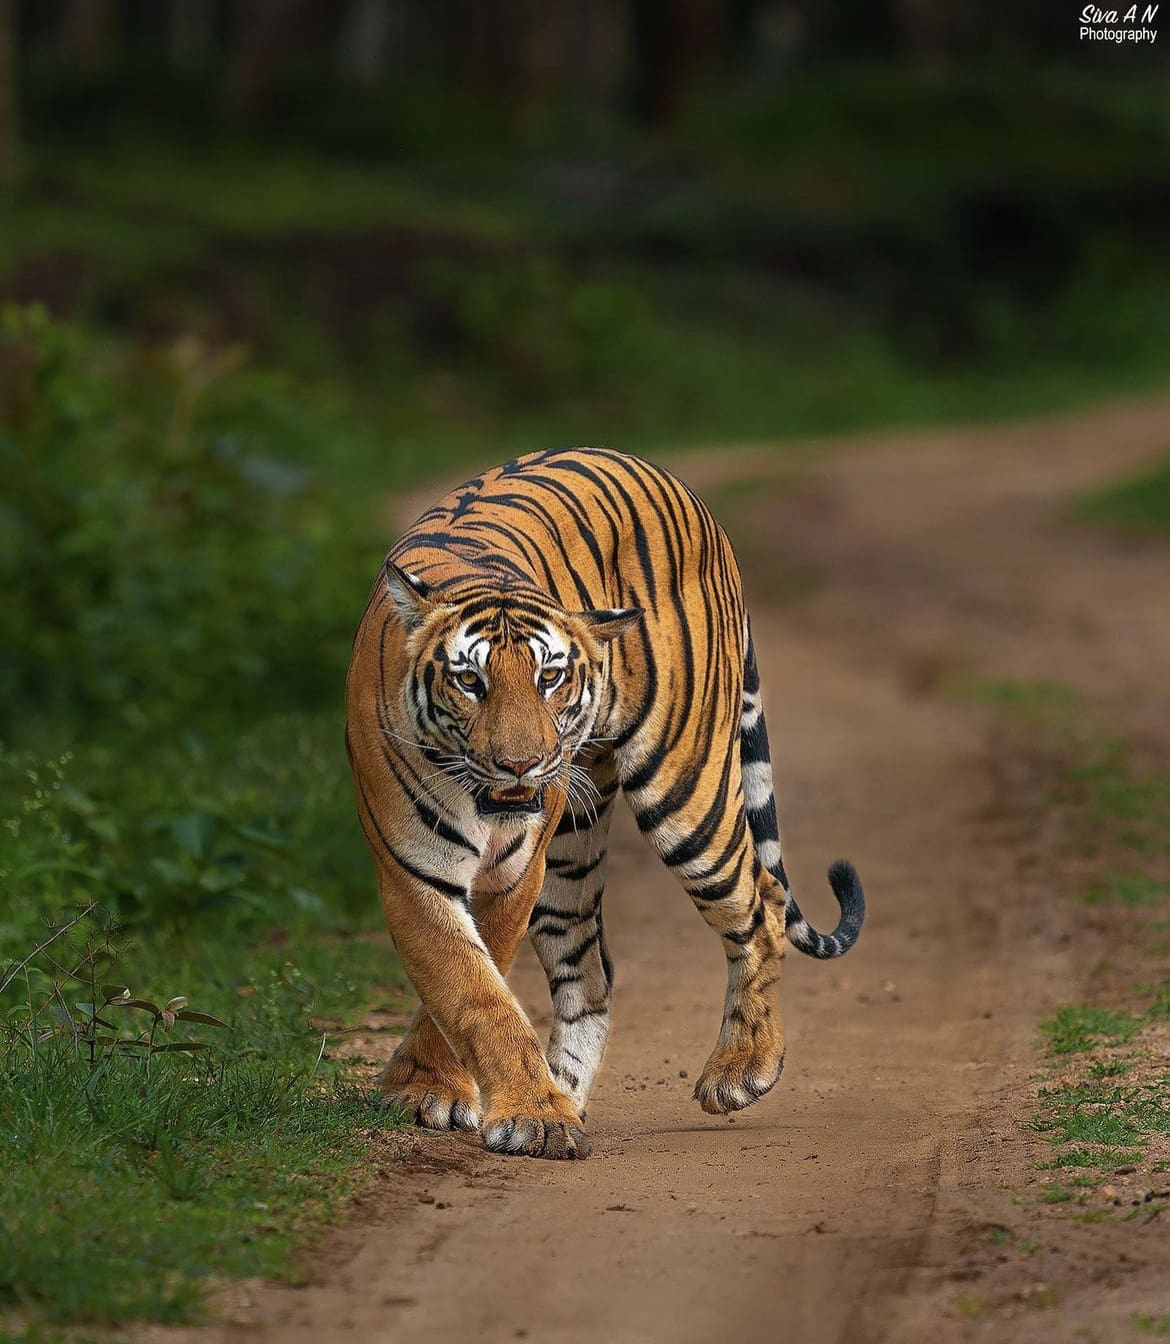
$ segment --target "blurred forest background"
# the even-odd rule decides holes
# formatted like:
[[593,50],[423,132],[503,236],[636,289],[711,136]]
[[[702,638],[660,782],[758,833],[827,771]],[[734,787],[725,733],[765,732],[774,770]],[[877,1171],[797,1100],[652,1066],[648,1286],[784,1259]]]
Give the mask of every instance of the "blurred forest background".
[[[399,984],[385,952],[366,937],[377,917],[373,883],[350,801],[339,723],[347,645],[388,537],[393,491],[461,464],[473,469],[549,443],[590,442],[653,453],[833,432],[1032,413],[1170,384],[1170,107],[1161,50],[1077,45],[1077,3],[991,7],[972,0],[497,0],[0,0],[0,967],[36,946],[46,920],[92,903],[77,952],[123,947],[149,988],[199,993],[286,1082],[270,1105],[296,1104],[314,1070],[309,1018],[357,1012]],[[62,1264],[77,1287],[68,1313],[182,1315],[180,1241],[125,1242],[151,1224],[142,1193],[89,1109],[46,1137],[45,1098],[73,1084],[26,1053],[28,1027],[64,1014],[58,969],[0,990],[8,1112],[31,1116],[7,1164],[52,1158],[78,1225],[89,1221],[82,1275],[63,1225],[19,1226],[28,1192],[13,1181],[0,1210],[24,1258],[0,1270],[0,1295],[56,1311]],[[111,1298],[110,1265],[127,1256],[159,1257],[177,1296]],[[207,1134],[177,1130],[168,1143],[206,1146]],[[316,1148],[294,1160],[319,1170]]]

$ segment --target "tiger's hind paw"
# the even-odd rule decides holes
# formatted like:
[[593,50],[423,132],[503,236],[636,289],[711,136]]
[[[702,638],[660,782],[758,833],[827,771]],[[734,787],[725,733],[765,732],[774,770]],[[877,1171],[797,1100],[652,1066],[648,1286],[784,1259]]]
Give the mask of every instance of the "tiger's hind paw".
[[743,1109],[753,1104],[775,1086],[783,1070],[784,1058],[782,1053],[779,1058],[763,1059],[758,1057],[737,1055],[729,1060],[713,1055],[706,1065],[695,1086],[693,1095],[705,1113],[724,1114]]

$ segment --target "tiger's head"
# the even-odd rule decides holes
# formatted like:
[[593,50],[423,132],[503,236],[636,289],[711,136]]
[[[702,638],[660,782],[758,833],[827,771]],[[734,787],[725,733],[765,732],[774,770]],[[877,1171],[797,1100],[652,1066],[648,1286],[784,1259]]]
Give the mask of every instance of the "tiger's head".
[[385,581],[406,631],[407,668],[400,701],[413,741],[459,786],[470,794],[481,817],[519,821],[542,813],[545,787],[555,782],[568,785],[570,759],[585,744],[596,722],[606,669],[605,646],[641,619],[642,609],[630,608],[568,612],[536,588],[497,586],[487,593],[479,583],[467,591],[433,587],[387,560]]

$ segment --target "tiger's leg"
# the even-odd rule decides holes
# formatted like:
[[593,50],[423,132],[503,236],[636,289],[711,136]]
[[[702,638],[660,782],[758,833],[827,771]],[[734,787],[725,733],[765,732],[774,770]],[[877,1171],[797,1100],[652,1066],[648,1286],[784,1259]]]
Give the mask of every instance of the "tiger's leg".
[[382,1103],[405,1113],[415,1125],[435,1129],[479,1130],[481,1118],[479,1091],[471,1074],[456,1058],[426,1008],[421,1006],[415,1014],[404,1038],[391,1056],[380,1078]]
[[508,965],[527,925],[530,910],[543,878],[543,863],[538,858],[512,890],[488,902],[475,919],[467,906],[379,867],[387,921],[404,966],[433,1021],[455,1057],[477,1083],[487,1111],[482,1123],[485,1147],[496,1151],[557,1158],[588,1156],[590,1148],[573,1101],[553,1082],[534,1030],[507,987],[488,945]]
[[617,790],[616,769],[611,755],[589,767],[597,796],[577,803],[577,812],[566,811],[547,851],[547,872],[539,900],[532,912],[529,935],[548,978],[555,1013],[546,1056],[556,1082],[569,1093],[582,1116],[605,1049],[609,1030],[612,967],[605,947],[601,908],[608,834]]
[[784,1043],[775,990],[785,949],[783,890],[757,862],[742,803],[740,789],[739,743],[735,739],[725,760],[712,759],[697,767],[679,766],[679,776],[692,781],[686,807],[667,811],[661,802],[675,791],[657,772],[653,785],[629,791],[637,823],[681,880],[706,922],[721,936],[727,960],[728,978],[720,1036],[696,1084],[694,1095],[706,1112],[717,1114],[742,1109],[772,1089],[783,1066]]
[[[784,1040],[775,991],[785,950],[783,892],[765,870],[757,876],[741,879],[730,897],[711,900],[699,891],[690,892],[701,914],[722,938],[728,964],[728,981],[720,1036],[696,1084],[694,1095],[705,1112],[719,1114],[744,1108],[768,1092],[779,1079],[784,1063]],[[750,875],[754,854],[748,856],[744,866]]]
[[[427,1009],[421,1006],[382,1075],[381,1085],[386,1104],[397,1106],[413,1116],[413,1123],[429,1128],[479,1130],[482,1118],[479,1091],[472,1075],[457,1059]],[[525,932],[533,891],[538,889],[539,863],[534,860],[506,890],[477,893],[473,905],[476,927],[500,974],[506,976]]]

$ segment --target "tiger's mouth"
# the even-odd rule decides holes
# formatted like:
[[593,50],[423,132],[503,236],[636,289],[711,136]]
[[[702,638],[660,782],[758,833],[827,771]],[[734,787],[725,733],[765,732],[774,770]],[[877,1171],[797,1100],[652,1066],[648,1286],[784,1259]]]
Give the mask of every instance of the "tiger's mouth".
[[507,814],[537,814],[543,809],[543,790],[523,785],[514,785],[481,792],[477,797],[477,806],[481,815],[488,816]]

